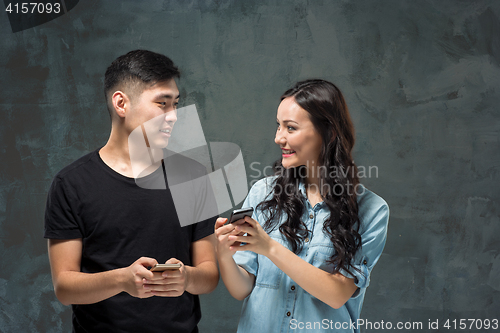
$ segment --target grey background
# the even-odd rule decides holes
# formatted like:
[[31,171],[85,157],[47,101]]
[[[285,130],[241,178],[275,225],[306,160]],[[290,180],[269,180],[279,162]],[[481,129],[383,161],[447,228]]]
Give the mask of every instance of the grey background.
[[[378,166],[378,174],[362,181],[390,204],[391,214],[386,249],[373,273],[361,317],[373,321],[421,321],[426,329],[428,320],[487,318],[500,318],[500,230],[499,217],[500,79],[500,1],[254,1],[107,1],[83,0],[66,15],[32,29],[13,34],[4,10],[0,15],[0,332],[70,332],[70,308],[61,305],[54,297],[43,231],[43,215],[47,189],[55,173],[73,160],[105,144],[110,126],[102,95],[103,73],[112,60],[132,49],[144,48],[170,55],[183,72],[180,87],[184,105],[196,103],[207,140],[234,142],[242,148],[249,181],[260,177],[250,164],[260,171],[280,156],[274,142],[275,114],[280,94],[298,79],[318,77],[336,82],[345,94],[358,133],[354,159],[359,166]],[[241,303],[231,298],[221,282],[214,293],[201,297],[204,316],[200,325],[202,332],[235,332]]]

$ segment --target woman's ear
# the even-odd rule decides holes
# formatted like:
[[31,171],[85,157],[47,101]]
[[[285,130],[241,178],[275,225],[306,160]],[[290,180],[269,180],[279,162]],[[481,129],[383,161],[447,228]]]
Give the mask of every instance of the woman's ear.
[[337,135],[336,132],[332,127],[331,132],[331,136],[329,144],[335,143],[333,142],[337,139]]

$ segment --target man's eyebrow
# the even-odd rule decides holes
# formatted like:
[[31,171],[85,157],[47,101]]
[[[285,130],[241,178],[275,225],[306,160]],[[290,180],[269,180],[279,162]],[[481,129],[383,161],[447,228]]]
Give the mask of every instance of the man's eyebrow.
[[174,98],[174,95],[170,94],[157,94],[159,95],[155,96],[155,99],[159,99],[163,98],[167,99],[178,99],[180,98],[180,94],[179,94]]

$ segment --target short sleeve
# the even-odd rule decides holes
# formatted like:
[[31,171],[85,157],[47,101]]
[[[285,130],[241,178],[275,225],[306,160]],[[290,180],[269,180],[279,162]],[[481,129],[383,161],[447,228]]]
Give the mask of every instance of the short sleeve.
[[217,204],[215,196],[210,183],[209,178],[206,174],[206,170],[203,170],[203,175],[196,184],[198,185],[194,190],[196,200],[194,210],[194,215],[195,221],[201,221],[194,224],[193,236],[192,237],[192,243],[214,233],[215,223],[218,217]]
[[44,238],[53,239],[75,239],[83,237],[80,225],[80,220],[76,210],[77,201],[74,194],[68,188],[64,182],[64,178],[56,177],[50,187],[47,199],[45,214],[44,229]]
[[[252,186],[241,208],[252,207],[254,210],[252,217],[254,219],[262,225],[265,221],[261,212],[256,209],[257,205],[265,200],[268,195],[270,194],[272,181],[273,177],[269,177],[260,180]],[[233,258],[237,264],[243,268],[248,272],[256,276],[258,271],[258,256],[256,253],[249,251],[237,251],[233,256]]]
[[[381,255],[386,242],[388,221],[389,217],[389,207],[385,201],[371,192],[364,194],[361,202],[358,202],[360,223],[360,232],[362,245],[355,257],[353,267],[357,269],[351,269],[354,276],[356,286],[361,289],[367,288],[370,282],[370,274],[373,268],[379,259]],[[347,272],[341,269],[340,273],[347,277],[353,277]],[[359,290],[352,296],[355,297],[359,294]]]

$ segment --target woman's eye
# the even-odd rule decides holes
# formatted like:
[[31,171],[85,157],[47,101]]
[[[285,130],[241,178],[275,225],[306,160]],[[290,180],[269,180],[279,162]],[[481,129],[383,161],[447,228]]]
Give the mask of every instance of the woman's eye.
[[162,106],[166,106],[166,102],[158,102],[158,104],[160,104]]
[[296,130],[295,129],[295,128],[290,126],[289,126],[286,128],[290,131]]

